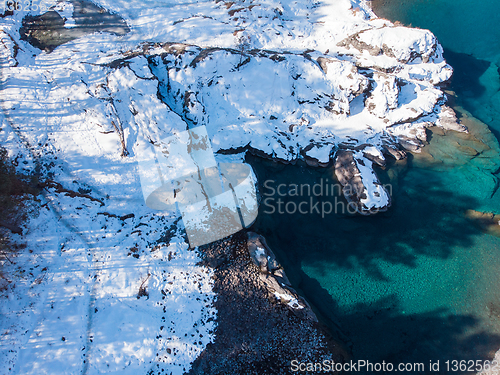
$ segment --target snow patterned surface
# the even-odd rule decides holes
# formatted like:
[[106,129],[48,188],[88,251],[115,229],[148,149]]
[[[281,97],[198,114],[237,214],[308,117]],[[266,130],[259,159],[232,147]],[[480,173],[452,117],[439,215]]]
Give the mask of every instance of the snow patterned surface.
[[[68,42],[48,54],[19,39],[19,30],[24,11],[0,19],[0,99],[1,143],[26,171],[38,167],[41,173],[57,183],[48,184],[25,230],[25,237],[12,239],[27,247],[15,257],[15,264],[2,264],[12,281],[1,297],[0,373],[33,374],[162,373],[182,374],[213,337],[215,312],[212,307],[211,270],[196,264],[201,260],[197,251],[189,250],[177,212],[154,212],[144,205],[137,168],[137,157],[146,146],[196,125],[205,125],[215,151],[233,149],[238,155],[216,155],[218,162],[243,161],[242,153],[247,147],[288,162],[305,157],[327,163],[339,147],[356,150],[356,162],[366,189],[366,207],[383,207],[388,202],[369,161],[361,152],[379,157],[386,146],[418,145],[427,125],[448,123],[443,94],[435,85],[450,78],[451,69],[442,58],[442,49],[429,31],[392,26],[390,22],[376,18],[363,0],[295,1],[221,1],[95,0],[97,4],[123,17],[131,30],[124,36],[96,32]],[[54,3],[69,28],[77,27],[72,16],[73,4],[69,1]]]

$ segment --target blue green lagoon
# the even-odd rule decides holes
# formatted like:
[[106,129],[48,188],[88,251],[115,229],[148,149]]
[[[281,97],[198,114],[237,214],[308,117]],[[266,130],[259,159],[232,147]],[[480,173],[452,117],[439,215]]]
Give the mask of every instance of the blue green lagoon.
[[[446,371],[445,360],[491,360],[500,347],[500,224],[485,220],[481,213],[500,214],[499,170],[500,150],[498,143],[500,132],[500,19],[497,0],[474,2],[470,0],[418,0],[412,1],[376,0],[371,2],[376,15],[416,27],[431,29],[445,48],[445,57],[456,73],[446,90],[459,119],[471,132],[466,134],[430,129],[428,144],[421,153],[377,171],[382,183],[391,185],[393,204],[389,211],[366,217],[341,211],[323,216],[314,211],[304,214],[273,211],[265,201],[270,186],[276,187],[280,184],[308,184],[335,183],[333,168],[314,168],[298,165],[283,165],[255,158],[248,158],[256,171],[263,199],[260,215],[253,229],[264,235],[284,267],[294,287],[311,303],[321,319],[343,343],[354,359],[398,363],[440,361],[440,369],[429,373],[474,373],[471,368],[456,372]],[[338,194],[334,196],[283,196],[284,203],[329,200],[334,205],[344,199]]]

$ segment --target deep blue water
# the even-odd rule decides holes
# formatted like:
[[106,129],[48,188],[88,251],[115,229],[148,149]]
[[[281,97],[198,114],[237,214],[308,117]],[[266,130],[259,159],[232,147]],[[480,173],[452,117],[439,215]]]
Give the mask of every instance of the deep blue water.
[[[383,360],[396,364],[409,361],[428,364],[430,360],[440,360],[443,374],[445,360],[464,360],[491,359],[500,346],[500,238],[485,233],[473,222],[465,217],[464,212],[469,209],[500,213],[497,171],[499,163],[497,139],[488,131],[488,125],[495,135],[500,134],[500,25],[498,1],[417,0],[404,2],[393,0],[373,2],[377,14],[418,27],[431,29],[445,47],[447,59],[456,71],[449,90],[456,92],[455,107],[462,120],[487,147],[456,134],[442,136],[435,132],[423,156],[411,157],[406,162],[393,164],[388,170],[378,172],[384,183],[392,184],[393,206],[388,212],[369,217],[346,214],[330,214],[323,218],[316,213],[308,214],[270,213],[269,205],[263,204],[254,229],[264,235],[282,263],[293,284],[315,307],[322,318],[341,338],[343,334],[354,358],[379,362]],[[334,181],[332,168],[318,169],[301,166],[284,166],[254,158],[249,158],[256,171],[261,187],[261,193],[270,193],[263,184],[276,187],[280,183],[313,184],[322,181]],[[467,146],[482,148],[478,158],[467,155]],[[342,197],[313,197],[314,201],[340,202]],[[303,197],[283,197],[284,201],[302,202]]]

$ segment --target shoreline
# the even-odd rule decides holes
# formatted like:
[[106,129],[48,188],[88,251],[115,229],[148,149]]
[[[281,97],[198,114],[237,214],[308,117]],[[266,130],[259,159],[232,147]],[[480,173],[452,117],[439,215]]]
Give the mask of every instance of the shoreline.
[[[350,357],[342,345],[317,318],[308,303],[300,297],[290,285],[282,267],[277,262],[262,236],[243,231],[228,238],[202,247],[203,260],[200,264],[208,266],[214,270],[214,292],[218,295],[215,305],[218,312],[215,338],[195,361],[189,374],[211,375],[220,374],[289,374],[291,361],[296,360],[300,362],[321,362],[325,360],[344,362]],[[267,253],[266,258],[260,258],[259,252],[263,250]],[[257,240],[257,249],[251,250],[252,245]]]

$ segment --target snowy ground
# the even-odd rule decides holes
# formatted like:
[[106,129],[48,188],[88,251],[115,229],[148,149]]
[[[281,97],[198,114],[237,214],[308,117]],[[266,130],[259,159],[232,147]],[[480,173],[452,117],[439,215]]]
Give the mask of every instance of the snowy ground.
[[[95,33],[67,42],[48,54],[19,39],[22,17],[41,11],[14,11],[14,15],[0,18],[0,68],[1,144],[19,158],[20,168],[38,172],[56,182],[49,184],[22,236],[13,240],[27,247],[15,257],[14,264],[2,264],[12,283],[2,294],[0,369],[1,374],[146,373],[150,370],[182,373],[213,337],[213,295],[210,285],[210,270],[196,265],[199,255],[188,249],[177,212],[155,212],[144,206],[136,160],[145,145],[154,144],[193,125],[206,125],[215,151],[252,149],[285,161],[307,158],[324,164],[334,157],[337,149],[353,150],[366,191],[365,208],[384,207],[390,200],[379,184],[367,154],[383,157],[389,147],[417,150],[425,135],[424,128],[432,124],[454,126],[454,121],[439,121],[453,116],[444,104],[444,94],[435,86],[451,77],[451,69],[443,59],[441,47],[430,32],[396,26],[373,15],[364,0],[292,1],[160,1],[100,0],[95,3],[123,17],[131,30],[125,35]],[[76,28],[71,2],[51,2],[66,22],[65,28]],[[145,287],[150,296],[136,297]],[[219,162],[228,158],[218,154]]]
[[[10,282],[1,294],[0,374],[80,374],[113,373],[128,374],[165,373],[182,374],[213,338],[215,310],[212,306],[215,297],[211,290],[211,270],[197,265],[200,259],[197,252],[189,249],[182,229],[182,224],[174,214],[153,212],[136,200],[116,196],[126,178],[122,180],[113,179],[117,184],[109,183],[107,193],[101,196],[98,191],[89,189],[78,178],[67,184],[73,191],[51,182],[39,202],[33,202],[30,214],[32,218],[25,228],[23,236],[13,235],[12,240],[23,248],[9,258],[14,262],[3,261],[2,272]],[[19,145],[13,132],[3,123],[2,144],[13,149]],[[68,176],[60,169],[56,175],[61,180]],[[25,158],[28,163],[32,160],[29,154]]]

